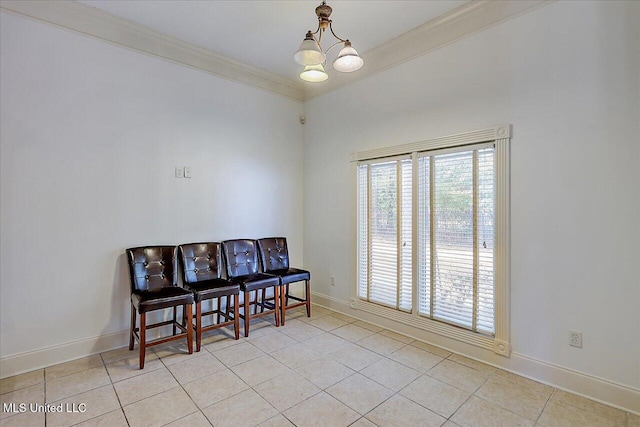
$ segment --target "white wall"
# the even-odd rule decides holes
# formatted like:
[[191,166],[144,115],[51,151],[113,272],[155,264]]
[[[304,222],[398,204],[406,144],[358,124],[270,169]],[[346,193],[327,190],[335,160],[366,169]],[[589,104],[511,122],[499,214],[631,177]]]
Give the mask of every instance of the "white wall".
[[[512,205],[511,343],[514,353],[634,388],[640,389],[640,281],[637,269],[640,258],[640,53],[640,2],[557,2],[543,7],[421,57],[306,103],[304,256],[306,265],[314,274],[315,292],[347,302],[355,282],[355,176],[349,158],[351,152],[407,143],[510,123],[515,127],[511,153]],[[568,330],[583,331],[584,349],[569,347]],[[330,276],[336,276],[336,287],[328,286]],[[498,356],[490,362],[509,364]]]
[[[132,246],[282,235],[289,238],[293,264],[302,264],[303,129],[298,121],[303,105],[271,93],[252,88],[9,13],[1,13],[1,226],[0,347],[2,360],[18,354],[58,346],[122,331],[129,328],[129,282],[123,250]],[[174,179],[175,165],[191,165],[193,179]]]

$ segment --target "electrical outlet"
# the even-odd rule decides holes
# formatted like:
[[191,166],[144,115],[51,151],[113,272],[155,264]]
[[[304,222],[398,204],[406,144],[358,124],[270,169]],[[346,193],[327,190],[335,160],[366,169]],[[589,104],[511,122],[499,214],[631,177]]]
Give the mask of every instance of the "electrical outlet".
[[335,278],[336,277],[332,276],[330,278],[330,284],[331,286],[335,286]]
[[578,348],[582,348],[582,332],[573,331],[569,331],[570,333],[570,346],[576,347]]
[[356,309],[356,299],[352,298],[351,300],[350,298],[350,308],[355,309]]
[[184,167],[178,166],[176,166],[175,169],[175,178],[183,178],[184,176]]

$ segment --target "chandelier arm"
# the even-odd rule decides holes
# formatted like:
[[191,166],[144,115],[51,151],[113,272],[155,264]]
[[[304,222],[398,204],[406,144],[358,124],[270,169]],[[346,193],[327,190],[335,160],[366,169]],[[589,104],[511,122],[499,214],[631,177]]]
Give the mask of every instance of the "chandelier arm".
[[328,54],[331,49],[336,46],[343,43],[345,41],[340,41],[336,42],[332,45],[325,51],[325,55]]
[[343,43],[347,41],[346,39],[343,39],[337,36],[333,30],[332,27],[332,21],[329,21],[329,27],[332,34],[335,38],[339,40]]

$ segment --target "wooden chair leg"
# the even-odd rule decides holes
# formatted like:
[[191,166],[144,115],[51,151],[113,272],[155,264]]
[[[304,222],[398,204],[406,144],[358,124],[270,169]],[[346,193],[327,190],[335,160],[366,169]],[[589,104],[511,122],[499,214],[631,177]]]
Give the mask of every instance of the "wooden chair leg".
[[287,299],[288,289],[288,285],[286,285],[287,291],[285,291],[284,287],[280,285],[280,307],[281,325],[283,326],[285,325],[286,307],[288,303],[288,297]]
[[218,297],[217,300],[217,312],[218,310],[217,317],[217,324],[220,324],[221,322],[221,301],[222,297]]
[[287,304],[288,306],[288,301],[290,289],[289,284],[286,284],[285,301],[285,308]]
[[[261,305],[261,311],[259,312],[263,313],[264,312],[266,296],[266,289],[262,289],[262,293],[261,300],[262,304]],[[256,301],[257,299],[257,291],[256,293]]]
[[311,317],[311,309],[310,290],[310,280],[306,280],[305,283],[305,293],[306,305],[307,317]]
[[280,296],[280,286],[278,286],[280,285],[274,286],[274,303],[275,321],[276,327],[280,327],[280,312],[279,314],[280,308],[280,302],[279,304]]
[[140,313],[140,318],[139,339],[140,337],[139,346],[139,368],[142,369],[144,368],[145,357],[146,343],[146,313]]
[[[173,308],[173,335],[176,335],[177,331],[176,320],[177,322],[177,308],[175,305]],[[183,308],[184,310],[184,307]]]
[[249,300],[250,296],[250,292],[245,291],[244,294],[244,331],[245,337],[249,337],[250,310],[250,304]]
[[[239,338],[239,295],[237,294],[233,296],[234,306],[234,325],[235,339],[238,340]],[[229,302],[227,297],[227,299],[227,316],[228,314],[228,308]]]
[[[199,352],[201,349],[202,327],[202,312],[201,301],[196,303],[196,352]],[[190,330],[192,327],[191,323],[190,322],[188,326]]]
[[192,304],[186,304],[187,312],[187,319],[188,323],[187,332],[187,341],[189,355],[193,353],[193,319]]
[[134,307],[132,303],[131,306],[131,315],[130,332],[129,351],[133,350],[134,346],[134,333],[136,325],[135,323],[136,321],[136,312]]

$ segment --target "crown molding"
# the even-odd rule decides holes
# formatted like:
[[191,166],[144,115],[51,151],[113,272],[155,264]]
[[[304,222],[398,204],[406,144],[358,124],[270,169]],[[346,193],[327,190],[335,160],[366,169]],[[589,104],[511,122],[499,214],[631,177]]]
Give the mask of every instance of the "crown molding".
[[506,1],[484,0],[476,0],[465,4],[401,35],[382,45],[361,54],[365,62],[365,66],[356,73],[331,73],[329,79],[321,84],[322,85],[305,83],[305,100],[321,95],[416,58],[475,33],[543,5],[550,3],[554,0],[510,0]]
[[153,30],[134,22],[116,16],[96,8],[72,1],[59,1],[3,0],[0,4],[0,9],[16,13],[65,28],[140,52],[198,69],[223,78],[274,92],[297,101],[304,101],[304,87],[301,83],[231,59],[194,45]]
[[223,56],[90,6],[67,0],[38,1],[34,0],[1,0],[0,10],[16,13],[65,28],[143,53],[198,69],[222,78],[267,90],[297,101],[304,101],[329,92],[420,56],[484,29],[555,0],[475,0],[461,6],[361,55],[365,61],[365,66],[357,73],[332,73],[330,79],[320,84],[310,84],[286,78]]

